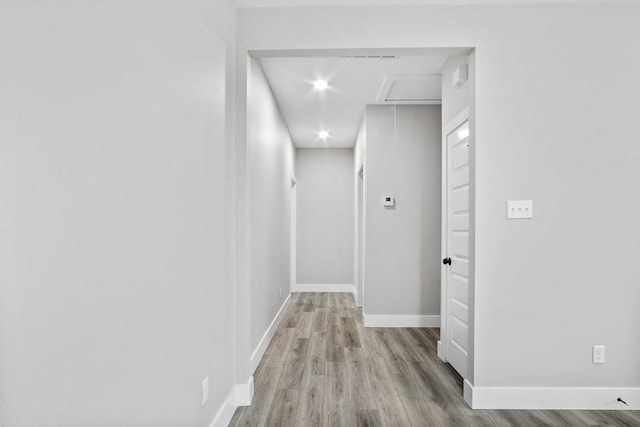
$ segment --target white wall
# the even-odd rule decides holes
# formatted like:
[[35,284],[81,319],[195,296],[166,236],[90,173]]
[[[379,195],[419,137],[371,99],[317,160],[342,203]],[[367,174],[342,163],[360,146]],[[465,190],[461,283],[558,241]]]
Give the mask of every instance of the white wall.
[[448,124],[462,111],[470,106],[470,89],[472,82],[468,81],[459,88],[453,87],[452,82],[452,74],[460,67],[466,65],[469,70],[469,56],[455,56],[448,59],[444,65],[442,71],[442,96],[443,100],[442,107],[442,120],[444,127]]
[[[368,105],[366,109],[366,187],[365,302],[364,310],[367,315],[440,315],[441,156],[441,106],[398,106],[396,113],[393,106]],[[382,198],[387,195],[396,198],[395,208],[387,208],[382,205]]]
[[296,168],[298,188],[297,249],[297,283],[302,284],[354,284],[354,226],[353,149],[305,148],[296,150]]
[[[154,1],[118,2],[58,1],[54,2],[6,1],[0,3],[0,248],[0,423],[7,426],[132,425],[208,425],[233,386],[233,291],[228,253],[231,237],[225,231],[230,215],[218,198],[226,195],[228,140],[225,129],[232,130],[233,101],[224,102],[228,85],[234,81],[234,62],[224,65],[234,51],[234,10],[232,2]],[[209,403],[201,405],[201,380],[207,375],[211,381]]]
[[252,59],[250,63],[251,70],[248,97],[249,101],[248,120],[248,175],[249,197],[250,285],[251,350],[255,350],[290,291],[290,198],[291,178],[294,174],[294,148],[287,128],[283,120],[259,61]]
[[[301,49],[468,46],[476,48],[476,115],[475,166],[476,170],[475,375],[469,379],[475,386],[640,387],[640,341],[633,340],[640,317],[636,306],[640,298],[640,257],[639,196],[635,185],[640,179],[640,145],[633,143],[640,90],[640,58],[632,54],[640,37],[640,7],[629,5],[547,5],[489,6],[441,6],[239,9],[239,53],[251,49]],[[504,208],[508,199],[533,199],[536,218],[530,221],[506,221]],[[607,364],[591,365],[591,345],[607,344]],[[358,31],[353,31],[353,22],[358,22]]]

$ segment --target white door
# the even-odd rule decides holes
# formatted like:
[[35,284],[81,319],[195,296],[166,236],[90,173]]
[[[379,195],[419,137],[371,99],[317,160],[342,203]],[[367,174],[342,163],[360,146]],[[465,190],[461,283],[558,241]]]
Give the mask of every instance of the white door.
[[446,150],[447,155],[446,164],[446,234],[445,239],[446,249],[443,260],[446,285],[447,304],[446,311],[446,359],[458,372],[465,379],[467,375],[468,363],[468,347],[469,261],[469,122],[467,120],[446,135]]

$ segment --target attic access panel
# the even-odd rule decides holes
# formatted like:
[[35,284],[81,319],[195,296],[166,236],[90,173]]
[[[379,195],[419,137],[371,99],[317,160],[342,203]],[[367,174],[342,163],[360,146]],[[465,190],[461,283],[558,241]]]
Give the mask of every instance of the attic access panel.
[[377,104],[384,104],[435,105],[440,105],[442,101],[442,75],[387,75],[378,95]]

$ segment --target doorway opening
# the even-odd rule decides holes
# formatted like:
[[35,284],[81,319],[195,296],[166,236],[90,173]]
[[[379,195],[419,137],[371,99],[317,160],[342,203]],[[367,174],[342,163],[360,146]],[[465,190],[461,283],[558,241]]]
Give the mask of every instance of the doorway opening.
[[[439,270],[438,283],[439,297],[432,298],[441,309],[438,314],[403,316],[411,319],[409,325],[395,313],[377,315],[381,310],[378,303],[375,322],[364,325],[385,327],[400,326],[440,327],[438,354],[442,360],[451,364],[469,384],[473,383],[473,340],[474,336],[473,309],[474,304],[473,285],[475,255],[473,251],[475,208],[473,194],[475,186],[474,164],[475,154],[474,140],[475,112],[473,107],[475,84],[471,63],[475,60],[474,48],[417,48],[286,50],[250,51],[250,56],[260,61],[270,83],[285,89],[273,89],[277,100],[279,95],[298,101],[325,100],[335,95],[346,98],[341,88],[334,84],[337,74],[310,76],[308,80],[296,78],[295,71],[314,69],[319,59],[329,59],[336,74],[342,71],[342,61],[349,60],[355,61],[368,60],[376,64],[405,57],[444,57],[447,62],[450,58],[463,57],[469,58],[468,68],[456,68],[455,73],[441,74],[441,86],[453,91],[466,86],[471,95],[466,104],[455,100],[448,104],[448,118],[444,119],[444,104],[448,102],[446,93],[442,92],[443,118],[440,124],[442,159],[442,165],[441,220],[440,254],[429,254],[430,262],[435,260],[438,264],[421,270]],[[404,209],[408,200],[395,198],[393,192],[374,194],[369,182],[374,170],[367,162],[366,153],[359,158],[354,152],[351,180],[354,211],[348,221],[354,221],[351,251],[353,258],[351,282],[317,280],[318,291],[331,292],[345,292],[346,286],[352,284],[356,306],[362,307],[364,313],[374,306],[372,300],[377,296],[367,288],[377,278],[369,272],[369,265],[383,265],[389,270],[404,268],[400,264],[385,265],[385,260],[370,255],[368,245],[372,244],[367,235],[367,227],[384,227],[378,222],[370,221],[369,212],[376,209],[391,215]],[[370,104],[393,108],[394,120],[397,106],[428,105],[440,104],[440,100],[431,98],[424,88],[434,81],[435,74],[424,72],[412,76],[410,71],[386,74]],[[346,145],[330,145],[341,138],[355,142],[359,130],[349,133],[340,126],[318,120],[314,123],[298,126],[288,123],[296,148],[346,148]],[[300,237],[300,247],[314,246],[305,243],[295,219],[296,184],[292,178],[291,195],[291,285],[296,286],[296,267],[300,260],[296,248],[296,235]],[[304,112],[301,108],[288,108],[280,106],[286,122],[288,113],[293,117]],[[389,285],[387,300],[392,301],[403,293]],[[451,129],[452,123],[463,114],[465,122],[459,122]],[[302,85],[305,94],[295,93],[296,85]],[[306,112],[308,116],[315,116],[323,109],[318,107],[316,111]],[[387,139],[390,145],[396,142],[395,133]],[[386,206],[381,202],[390,197],[392,205]],[[466,229],[459,224],[453,227],[465,217]],[[301,223],[304,209],[301,192]],[[458,138],[462,131],[468,133],[463,139]],[[301,188],[305,188],[302,175],[297,175],[301,180]],[[286,60],[284,66],[276,62],[280,59]],[[378,241],[377,247],[384,246],[385,241]],[[300,278],[305,274],[299,269]]]

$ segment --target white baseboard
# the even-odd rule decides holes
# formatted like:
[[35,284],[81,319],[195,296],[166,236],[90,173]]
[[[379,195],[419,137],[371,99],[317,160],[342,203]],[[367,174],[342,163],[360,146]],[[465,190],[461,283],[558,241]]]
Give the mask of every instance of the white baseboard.
[[253,373],[257,367],[274,335],[291,302],[291,294],[289,294],[285,300],[260,341],[250,358],[250,372]]
[[291,292],[319,292],[342,293],[352,293],[355,299],[356,294],[356,290],[354,284],[296,284],[292,287]]
[[246,384],[237,384],[233,387],[212,421],[209,427],[227,427],[232,419],[237,407],[242,406],[250,406],[254,392],[254,379],[252,375]]
[[368,315],[363,312],[363,322],[365,327],[426,327],[431,328],[440,327],[440,315]]
[[[474,387],[465,379],[464,384],[464,399],[474,409],[545,409],[550,410],[555,409],[578,410],[640,410],[640,388],[591,387]],[[617,401],[618,397],[627,402],[629,406]]]
[[237,409],[236,400],[236,387],[234,386],[218,411],[214,418],[210,424],[210,427],[227,427],[232,419],[236,409]]
[[236,406],[247,406],[251,405],[254,393],[254,378],[255,377],[251,376],[246,384],[238,384],[235,386],[236,400]]
[[[249,406],[252,401],[254,393],[254,378],[252,375],[245,384],[236,384],[232,389],[211,423],[209,427],[226,427],[231,420],[238,406]],[[250,368],[252,373],[255,371],[268,346],[291,302],[291,294],[289,294],[285,300],[250,358]]]

